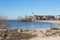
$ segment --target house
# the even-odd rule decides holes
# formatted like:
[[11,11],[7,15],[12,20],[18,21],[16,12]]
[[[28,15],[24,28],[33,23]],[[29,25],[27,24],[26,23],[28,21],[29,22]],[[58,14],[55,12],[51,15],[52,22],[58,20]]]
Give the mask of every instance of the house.
[[34,20],[34,16],[29,16],[30,21],[33,21]]
[[55,16],[56,20],[60,20],[60,15],[56,15],[58,16]]
[[43,15],[34,15],[35,19],[38,20],[55,20],[55,17],[53,16],[47,15],[49,16]]

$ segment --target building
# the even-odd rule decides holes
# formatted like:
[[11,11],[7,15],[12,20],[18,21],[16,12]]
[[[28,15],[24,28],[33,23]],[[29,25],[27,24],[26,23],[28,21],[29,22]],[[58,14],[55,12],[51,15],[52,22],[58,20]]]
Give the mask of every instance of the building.
[[30,21],[33,21],[34,20],[34,16],[29,16]]
[[36,21],[37,20],[55,20],[55,16],[47,15],[34,15]]
[[60,15],[56,16],[55,15],[56,20],[60,20]]
[[29,17],[31,21],[34,20],[32,21],[37,20],[60,20],[60,15],[55,16],[51,15],[34,15]]

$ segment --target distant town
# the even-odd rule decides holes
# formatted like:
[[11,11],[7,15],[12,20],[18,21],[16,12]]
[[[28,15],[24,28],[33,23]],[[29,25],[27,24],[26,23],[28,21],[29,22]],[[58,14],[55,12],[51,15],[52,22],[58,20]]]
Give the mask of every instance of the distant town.
[[34,16],[29,16],[29,17],[32,21],[35,20],[60,20],[60,15],[55,16],[49,15],[32,15]]
[[25,16],[24,18],[20,17],[17,18],[18,21],[33,21],[44,20],[60,20],[60,15],[54,15],[56,16],[50,15],[34,15],[30,16],[26,15]]
[[[50,15],[30,15],[32,16],[25,15],[24,17],[20,16],[18,16],[15,20],[22,22],[28,22],[33,21],[44,20],[60,20],[60,15],[54,15],[56,16]],[[0,20],[7,20],[8,18],[1,16],[0,15]]]

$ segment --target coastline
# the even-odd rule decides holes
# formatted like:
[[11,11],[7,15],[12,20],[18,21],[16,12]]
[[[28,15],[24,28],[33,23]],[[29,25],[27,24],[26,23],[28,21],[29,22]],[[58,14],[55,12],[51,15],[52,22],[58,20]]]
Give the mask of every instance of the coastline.
[[60,20],[37,20],[32,22],[46,22],[55,23],[60,24]]

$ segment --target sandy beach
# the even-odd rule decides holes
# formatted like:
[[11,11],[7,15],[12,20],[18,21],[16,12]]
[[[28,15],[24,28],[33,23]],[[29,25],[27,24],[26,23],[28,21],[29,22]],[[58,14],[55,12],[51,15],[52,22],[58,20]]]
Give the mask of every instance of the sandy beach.
[[[49,29],[43,29],[45,30],[41,29],[42,30],[44,30],[42,32],[40,31],[35,32],[35,33],[37,36],[37,37],[29,39],[32,40],[60,40],[60,28],[59,30],[53,29],[54,30],[47,28]],[[49,35],[46,35],[47,34]]]
[[60,20],[38,20],[34,22],[44,22],[55,23],[60,24]]
[[60,37],[49,37],[45,38],[47,37],[43,38],[38,37],[30,39],[31,40],[60,40]]
[[[54,29],[53,30],[49,28],[41,29],[37,29],[35,30],[39,30],[41,31],[35,32],[37,35],[37,37],[29,39],[32,40],[60,40],[60,27],[58,27],[58,30]],[[52,20],[54,21],[41,21],[44,22],[49,22],[56,23],[60,24],[60,21],[56,21]],[[48,34],[50,36],[45,36],[44,34]],[[39,20],[38,22],[40,22]],[[42,31],[44,32],[41,32]],[[49,32],[46,32],[47,31]],[[53,35],[50,35],[51,34]]]

